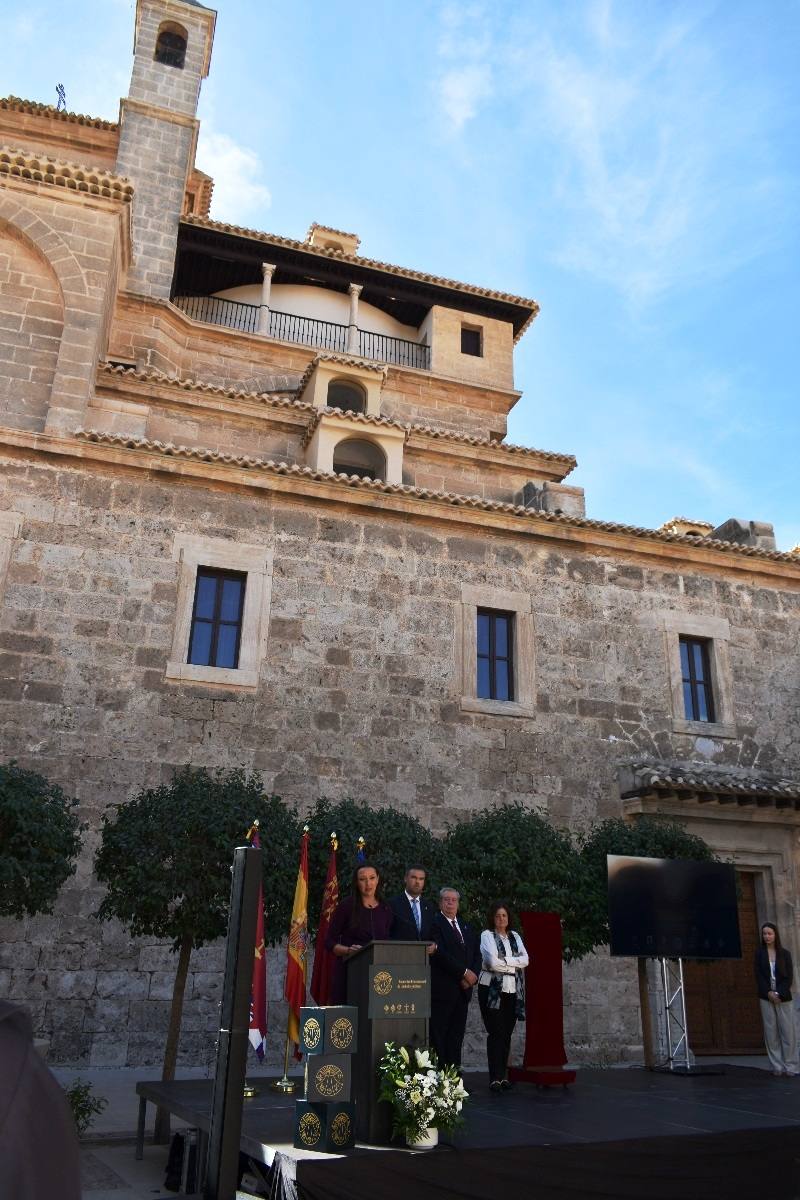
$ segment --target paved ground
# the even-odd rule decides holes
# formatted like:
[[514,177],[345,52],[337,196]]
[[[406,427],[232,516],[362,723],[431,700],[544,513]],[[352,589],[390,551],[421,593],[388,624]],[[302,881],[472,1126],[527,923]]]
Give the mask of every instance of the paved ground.
[[[163,1189],[168,1147],[146,1144],[144,1159],[138,1163],[134,1156],[134,1141],[138,1111],[138,1099],[135,1092],[136,1081],[158,1078],[159,1070],[142,1068],[76,1070],[57,1068],[53,1071],[61,1083],[67,1085],[75,1079],[90,1081],[95,1095],[108,1100],[107,1108],[94,1122],[85,1140],[82,1151],[83,1193],[85,1200],[158,1200],[176,1195]],[[702,1059],[701,1063],[720,1062],[768,1069],[767,1058],[747,1057],[714,1060]],[[209,1073],[203,1069],[183,1069],[178,1072],[180,1079],[207,1078]],[[148,1105],[148,1139],[152,1135],[153,1109]],[[270,1077],[273,1072],[253,1072],[252,1079]],[[173,1129],[180,1128],[183,1123],[173,1119]]]

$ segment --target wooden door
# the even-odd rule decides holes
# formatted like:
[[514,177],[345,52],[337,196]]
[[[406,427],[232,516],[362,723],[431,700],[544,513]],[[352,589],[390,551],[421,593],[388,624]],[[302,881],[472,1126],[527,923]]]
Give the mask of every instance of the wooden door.
[[755,874],[737,872],[739,891],[738,911],[743,957],[739,960],[723,960],[711,962],[684,962],[689,1045],[696,1055],[747,1054],[764,1054],[761,1020],[753,971],[753,959],[759,936],[759,926],[755,895]]

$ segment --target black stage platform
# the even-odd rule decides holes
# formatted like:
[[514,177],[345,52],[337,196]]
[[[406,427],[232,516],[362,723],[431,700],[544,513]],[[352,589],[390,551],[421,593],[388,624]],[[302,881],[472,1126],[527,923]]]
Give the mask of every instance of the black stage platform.
[[[471,1094],[465,1127],[435,1151],[412,1153],[400,1148],[360,1148],[342,1158],[301,1152],[291,1147],[293,1101],[264,1090],[244,1104],[242,1151],[272,1168],[273,1200],[373,1200],[455,1200],[456,1196],[471,1200],[580,1200],[596,1197],[626,1197],[650,1200],[800,1200],[800,1079],[775,1079],[766,1071],[730,1066],[722,1074],[686,1078],[647,1072],[641,1069],[582,1070],[574,1087],[540,1090],[524,1085],[500,1097],[489,1093],[486,1075],[469,1075],[465,1082]],[[142,1100],[163,1100],[170,1110],[199,1128],[209,1128],[211,1081],[179,1081],[172,1084],[149,1083],[136,1085]]]

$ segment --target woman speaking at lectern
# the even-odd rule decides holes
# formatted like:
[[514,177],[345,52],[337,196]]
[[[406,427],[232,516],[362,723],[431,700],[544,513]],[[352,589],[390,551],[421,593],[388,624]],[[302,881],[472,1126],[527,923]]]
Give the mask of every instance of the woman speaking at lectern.
[[363,946],[375,940],[385,940],[390,937],[394,918],[392,911],[381,897],[381,884],[379,872],[373,864],[363,863],[354,868],[352,894],[339,903],[333,913],[325,946],[336,958],[332,987],[332,1004],[345,1004],[347,999],[346,966],[348,958]]

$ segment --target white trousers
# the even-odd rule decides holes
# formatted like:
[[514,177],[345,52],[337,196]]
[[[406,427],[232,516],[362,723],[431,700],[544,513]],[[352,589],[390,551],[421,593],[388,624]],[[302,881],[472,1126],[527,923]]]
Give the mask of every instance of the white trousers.
[[800,1073],[800,1062],[798,1058],[798,1040],[793,1001],[775,1004],[771,1001],[760,999],[760,1004],[765,1044],[772,1071],[794,1074]]

